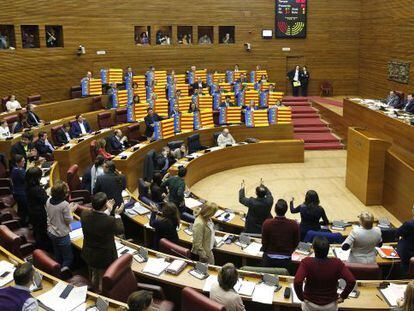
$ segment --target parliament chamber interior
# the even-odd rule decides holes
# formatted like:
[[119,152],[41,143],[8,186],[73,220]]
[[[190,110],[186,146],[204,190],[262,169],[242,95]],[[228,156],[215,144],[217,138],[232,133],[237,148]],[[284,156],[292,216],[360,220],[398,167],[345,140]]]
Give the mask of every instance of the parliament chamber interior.
[[3,2],[0,19],[0,310],[78,310],[173,310],[192,311],[295,310],[414,310],[414,80],[410,77],[413,58],[411,38],[414,29],[410,14],[414,2],[398,0],[280,0],[183,2],[175,0],[75,1],[38,1],[16,0]]

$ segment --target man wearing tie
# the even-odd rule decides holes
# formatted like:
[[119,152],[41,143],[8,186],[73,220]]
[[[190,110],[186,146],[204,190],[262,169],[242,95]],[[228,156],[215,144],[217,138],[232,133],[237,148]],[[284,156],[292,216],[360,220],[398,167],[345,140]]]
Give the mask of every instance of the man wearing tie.
[[83,115],[76,115],[76,121],[72,124],[71,133],[72,131],[72,136],[76,138],[83,136],[92,132],[92,131],[88,123],[84,118]]
[[116,129],[114,132],[114,134],[108,138],[109,142],[109,150],[111,154],[118,154],[122,152],[125,149],[127,140],[126,136],[123,136],[122,132],[120,129]]
[[166,174],[170,166],[173,164],[174,160],[172,156],[171,155],[170,149],[168,146],[164,146],[162,149],[161,154],[158,155],[156,159],[156,162],[157,168],[163,176]]
[[60,128],[56,134],[56,139],[58,144],[61,145],[67,144],[72,138],[70,132],[70,127],[68,123],[64,123],[61,128]]
[[38,152],[39,156],[43,157],[48,156],[50,156],[53,152],[55,148],[54,147],[49,141],[47,138],[47,133],[43,131],[40,131],[38,135],[38,139],[35,144],[35,147]]
[[392,90],[386,100],[386,104],[391,107],[396,108],[398,108],[400,104],[400,99],[398,95]]
[[162,119],[158,114],[154,113],[152,108],[148,108],[147,111],[148,112],[146,117],[144,119],[146,127],[145,134],[146,137],[151,138],[154,132],[154,123],[157,122],[161,121]]
[[28,104],[26,108],[27,112],[27,121],[30,126],[38,126],[43,122],[33,110],[33,104]]
[[403,107],[402,107],[405,111],[410,113],[414,113],[414,94],[409,94],[407,95],[407,99],[404,103]]
[[287,76],[290,81],[291,81],[292,85],[292,90],[293,96],[299,96],[299,90],[301,85],[300,80],[300,67],[297,65],[294,69],[288,72]]

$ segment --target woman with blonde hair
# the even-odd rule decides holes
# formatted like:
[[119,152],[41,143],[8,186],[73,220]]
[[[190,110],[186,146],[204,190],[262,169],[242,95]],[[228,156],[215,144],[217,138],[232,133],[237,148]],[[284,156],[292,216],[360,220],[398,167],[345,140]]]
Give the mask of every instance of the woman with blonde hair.
[[394,309],[397,311],[414,311],[414,281],[410,281],[407,285],[406,291],[405,292],[404,297],[397,301],[398,308]]
[[105,148],[106,144],[106,143],[105,139],[100,139],[96,141],[96,154],[99,155],[103,156],[105,160],[110,160],[114,158],[114,156],[107,152]]
[[194,222],[193,227],[193,243],[191,251],[195,258],[196,259],[198,257],[200,261],[205,262],[210,264],[214,264],[214,256],[212,250],[214,248],[215,240],[215,234],[214,225],[211,219],[215,214],[217,212],[218,208],[217,204],[209,202],[206,202],[202,207]]

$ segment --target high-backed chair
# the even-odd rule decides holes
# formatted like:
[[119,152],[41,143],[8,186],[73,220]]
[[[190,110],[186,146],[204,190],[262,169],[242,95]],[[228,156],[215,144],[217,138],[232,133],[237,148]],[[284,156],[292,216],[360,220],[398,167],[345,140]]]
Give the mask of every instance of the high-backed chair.
[[31,95],[27,97],[27,105],[32,104],[37,105],[41,104],[41,95]]
[[177,244],[172,242],[165,238],[162,238],[159,242],[159,246],[160,252],[161,252],[175,256],[177,256],[189,259],[191,258],[191,250],[187,248],[181,246]]
[[145,197],[149,198],[149,187],[146,183],[143,178],[139,178],[138,181],[138,191],[139,197],[137,197],[141,200]]
[[133,124],[128,126],[127,129],[127,134],[128,142],[131,144],[136,144],[143,140],[143,137],[140,132],[140,127],[139,123],[135,123]]
[[145,156],[144,160],[143,177],[145,181],[152,181],[153,175],[154,175],[155,165],[155,160],[156,154],[155,150],[151,149]]
[[72,86],[70,89],[70,97],[71,99],[80,98],[82,97],[82,90],[81,86]]
[[249,266],[248,266],[243,266],[239,269],[241,270],[253,272],[258,273],[264,273],[276,275],[288,276],[290,275],[288,270],[286,268],[270,267]]
[[83,198],[83,202],[86,203],[90,203],[91,201],[91,197],[89,191],[81,189],[81,182],[78,174],[78,170],[79,168],[77,164],[75,164],[70,167],[69,168],[67,172],[67,182],[69,187],[70,193],[69,200],[77,200],[81,198]]
[[0,225],[0,245],[2,246],[12,253],[18,257],[23,259],[28,256],[33,252],[35,248],[33,244],[29,243],[22,237],[18,235],[11,231],[8,227],[4,225]]
[[17,113],[16,115],[12,115],[4,117],[3,120],[5,120],[7,122],[10,129],[12,128],[13,123],[17,121],[18,117]]
[[411,257],[409,264],[408,276],[410,279],[414,279],[414,257]]
[[[22,237],[25,242],[28,243],[35,245],[36,243],[32,230],[27,227],[22,227],[20,223],[20,220],[16,218],[17,219],[13,219],[2,221],[1,225],[4,225],[8,227],[12,232],[21,237]],[[7,215],[6,218],[8,218]]]
[[356,279],[361,280],[377,280],[382,279],[382,272],[378,264],[367,264],[355,263],[345,262],[345,266],[349,269]]
[[1,153],[0,154],[0,178],[5,178],[9,176],[7,168],[6,159],[5,155]]
[[131,254],[123,254],[108,267],[103,276],[102,283],[102,294],[107,297],[113,299],[123,302],[126,302],[130,294],[139,290],[148,290],[154,292],[154,304],[158,305],[163,301],[163,310],[173,310],[175,305],[171,302],[166,302],[165,299],[164,293],[161,287],[153,285],[141,283],[137,283],[134,273],[131,268],[133,258]]
[[52,258],[44,251],[40,249],[36,249],[33,253],[33,265],[37,268],[57,278],[64,280],[69,283],[76,286],[86,286],[90,287],[91,285],[90,281],[84,277],[78,274],[74,275],[72,273],[69,269],[63,272],[61,270],[61,265]]
[[304,239],[304,242],[308,243],[312,243],[313,239],[317,236],[324,237],[326,237],[330,243],[339,244],[341,244],[344,240],[345,239],[343,235],[339,233],[334,233],[323,231],[315,231],[312,230],[308,231]]
[[181,311],[195,311],[193,310],[202,311],[224,311],[226,310],[224,306],[210,299],[201,293],[190,287],[185,287],[181,293]]
[[97,155],[96,144],[96,140],[92,140],[90,144],[90,154],[92,162],[96,162],[95,161]]
[[320,96],[333,96],[333,87],[330,81],[325,81],[320,84]]
[[99,113],[97,116],[98,125],[99,129],[108,128],[109,128],[115,125],[112,119],[112,113],[110,112],[101,112],[103,113]]
[[6,104],[8,100],[9,102],[10,96],[6,96],[1,98],[1,103],[3,111],[6,112],[7,110]]
[[0,178],[0,202],[4,204],[5,207],[10,208],[14,206],[15,202],[12,192],[12,183],[10,178]]
[[206,147],[201,145],[200,140],[200,136],[197,132],[196,134],[190,135],[187,139],[188,151],[190,154],[197,151],[206,149]]
[[214,133],[213,134],[213,139],[216,146],[218,145],[217,142],[218,138],[221,133],[222,132],[216,132]]
[[115,122],[116,124],[120,124],[127,123],[127,109],[125,108],[119,108],[115,110]]
[[57,125],[59,126],[55,126],[51,128],[51,135],[52,141],[55,146],[60,146],[60,144],[58,142],[57,138],[57,134],[60,130],[62,127],[62,125]]
[[102,96],[96,96],[92,98],[92,101],[96,109],[99,109],[104,108],[102,102]]
[[173,140],[175,141],[171,141],[167,143],[167,146],[171,149],[169,150],[174,150],[181,147],[183,145],[184,141],[180,140]]

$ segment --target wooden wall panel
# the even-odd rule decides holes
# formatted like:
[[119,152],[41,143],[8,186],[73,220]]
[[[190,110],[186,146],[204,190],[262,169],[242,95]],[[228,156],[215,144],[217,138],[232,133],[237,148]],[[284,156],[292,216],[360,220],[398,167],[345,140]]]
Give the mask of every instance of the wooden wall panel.
[[[16,51],[0,51],[0,63],[3,71],[0,77],[0,95],[15,93],[21,98],[38,92],[46,102],[68,98],[68,87],[78,84],[81,77],[90,69],[97,73],[101,67],[132,67],[141,74],[150,63],[161,69],[184,71],[191,63],[203,68],[224,70],[238,63],[241,68],[251,70],[259,63],[269,71],[271,80],[276,82],[281,90],[285,91],[286,56],[301,55],[311,71],[310,93],[317,94],[320,81],[327,79],[333,82],[335,94],[356,94],[358,89],[358,77],[360,0],[335,1],[329,0],[311,0],[308,6],[308,35],[306,39],[287,40],[281,39],[261,40],[261,29],[274,27],[274,0],[243,1],[239,0],[212,0],[195,4],[190,1],[135,0],[123,1],[94,0],[86,1],[38,1],[35,5],[29,0],[7,1],[0,11],[0,23],[15,25],[17,47]],[[235,25],[237,43],[229,46],[215,44],[211,46],[157,46],[145,47],[133,45],[134,25],[173,25],[173,34],[177,25],[214,26],[217,35],[219,25]],[[41,49],[21,49],[20,28],[22,24],[40,25]],[[45,32],[43,27],[48,24],[63,25],[65,48],[45,48]],[[79,57],[75,54],[79,44],[85,45],[87,54]],[[246,42],[252,43],[252,51],[247,53],[242,45]],[[96,50],[105,50],[107,55],[96,55]],[[290,53],[282,52],[282,47],[291,47]],[[152,28],[153,40],[155,33]]]
[[[362,0],[361,11],[360,48],[360,67],[359,92],[361,96],[382,98],[386,97],[389,90],[394,89],[404,91],[405,93],[414,91],[414,68],[413,64],[414,60],[412,37],[414,30],[414,24],[412,18],[412,12],[414,9],[414,1],[394,0]],[[387,64],[390,59],[398,59],[411,62],[410,79],[409,84],[401,84],[387,80]]]

